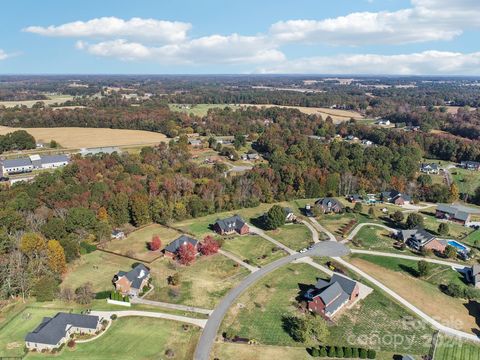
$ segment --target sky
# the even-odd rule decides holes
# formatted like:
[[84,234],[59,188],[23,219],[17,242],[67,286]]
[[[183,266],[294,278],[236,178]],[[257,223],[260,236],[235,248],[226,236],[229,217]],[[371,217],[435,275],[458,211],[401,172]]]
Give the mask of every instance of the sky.
[[0,74],[263,74],[288,73],[315,74],[466,75],[480,75],[480,0],[236,0],[94,0],[71,1],[59,0],[17,0],[4,2],[0,15]]

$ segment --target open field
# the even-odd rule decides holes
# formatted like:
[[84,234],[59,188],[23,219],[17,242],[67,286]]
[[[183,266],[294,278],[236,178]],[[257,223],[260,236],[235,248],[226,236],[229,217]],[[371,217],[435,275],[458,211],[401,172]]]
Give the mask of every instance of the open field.
[[351,258],[351,263],[358,267],[387,286],[414,305],[443,324],[471,333],[473,329],[477,328],[480,311],[475,303],[465,300],[451,297],[445,294],[438,288],[442,285],[452,282],[462,285],[462,275],[448,267],[433,264],[432,275],[424,279],[416,277],[417,262],[409,260],[362,255],[356,255]]
[[[327,276],[305,264],[290,264],[273,272],[257,283],[247,292],[242,295],[234,306],[229,311],[221,327],[221,332],[228,330],[239,336],[257,340],[261,345],[279,345],[305,348],[304,344],[293,341],[283,328],[282,318],[287,315],[296,313],[297,298],[304,286],[315,283],[318,277],[327,278]],[[329,326],[330,335],[323,343],[331,345],[365,346],[365,342],[374,338],[396,334],[404,337],[409,336],[411,340],[409,344],[404,343],[395,348],[391,344],[381,343],[373,345],[385,352],[391,352],[390,356],[395,351],[402,352],[407,349],[409,353],[421,355],[429,350],[425,347],[426,339],[431,338],[432,332],[427,326],[420,321],[414,321],[421,326],[415,327],[409,326],[414,318],[403,308],[383,295],[380,291],[376,290],[372,294],[350,309],[346,309],[335,320],[335,324]]]
[[57,141],[61,146],[67,149],[75,149],[95,147],[122,146],[141,145],[150,145],[168,141],[166,136],[160,133],[137,130],[97,128],[64,127],[48,128],[16,128],[0,126],[0,136],[18,130],[24,130],[34,136],[37,142],[47,143],[53,140]]
[[455,339],[442,336],[438,341],[435,355],[434,360],[475,360],[479,359],[480,355],[480,345],[467,342],[463,342]]
[[181,233],[172,229],[156,224],[151,225],[147,226],[133,232],[123,239],[109,241],[105,247],[105,250],[111,251],[121,255],[127,255],[127,253],[132,257],[148,262],[152,261],[156,258],[160,256],[160,250],[156,251],[149,251],[146,244],[151,241],[153,235],[158,235],[162,242],[162,249],[172,241],[179,237]]
[[480,172],[474,171],[456,167],[458,168],[451,168],[450,172],[454,181],[458,185],[460,193],[466,193],[472,195],[475,193],[476,188],[480,186]]
[[51,105],[56,103],[61,104],[65,102],[73,99],[73,96],[67,95],[48,95],[49,99],[45,100],[35,100],[13,101],[0,101],[0,107],[4,106],[7,108],[18,106],[22,106],[31,107],[37,103],[38,102],[42,102],[46,105]]
[[91,253],[83,255],[72,263],[69,266],[61,287],[69,287],[74,289],[87,282],[92,283],[94,291],[98,292],[113,289],[111,280],[116,273],[120,270],[127,271],[131,269],[131,266],[135,261],[121,256],[107,253],[98,250]]
[[246,235],[242,236],[238,236],[232,239],[228,239],[224,241],[223,249],[236,255],[241,259],[248,263],[253,265],[262,266],[279,259],[287,254],[283,250],[279,249],[275,245],[268,241],[257,235]]
[[[216,254],[208,257],[200,256],[191,266],[182,266],[170,259],[166,258],[159,259],[150,264],[154,287],[154,291],[147,296],[148,299],[167,302],[176,303],[207,308],[212,309],[224,295],[248,274],[248,270],[240,266],[231,260],[220,254]],[[168,277],[176,273],[177,271],[180,276],[180,285],[176,286],[172,286],[168,284]]]
[[[167,349],[173,349],[175,356],[170,359],[186,360],[190,359],[196,345],[200,332],[198,328],[191,326],[185,331],[182,327],[182,323],[159,319],[136,317],[130,317],[126,318],[120,318],[116,320],[103,336],[96,340],[87,343],[79,344],[72,350],[66,347],[54,358],[65,359],[131,359],[133,353],[134,359],[146,359],[163,358],[164,354]],[[38,359],[45,358],[45,354],[31,353],[26,357]]]
[[235,110],[240,106],[245,107],[249,106],[270,108],[268,107],[279,107],[296,109],[306,114],[312,114],[319,115],[325,118],[329,116],[336,122],[348,121],[352,118],[359,120],[365,119],[360,113],[354,111],[342,110],[318,107],[285,106],[266,104],[242,104],[238,105],[226,104],[199,104],[187,105],[188,109],[185,105],[169,104],[170,109],[174,111],[178,111],[199,116],[205,116],[208,112],[209,109],[216,108],[222,108],[229,107]]
[[270,236],[277,240],[286,246],[290,248],[295,250],[299,250],[308,246],[312,243],[312,235],[309,229],[305,225],[301,224],[287,224],[277,229],[265,232]]

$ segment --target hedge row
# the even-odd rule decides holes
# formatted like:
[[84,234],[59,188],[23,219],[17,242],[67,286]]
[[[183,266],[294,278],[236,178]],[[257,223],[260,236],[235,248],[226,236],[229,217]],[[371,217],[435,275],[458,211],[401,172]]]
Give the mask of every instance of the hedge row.
[[341,358],[358,359],[356,358],[365,359],[376,359],[376,351],[372,349],[357,348],[353,347],[329,346],[321,346],[318,348],[312,348],[310,352],[312,357],[322,357]]
[[130,301],[128,296],[121,296],[123,295],[118,292],[114,291],[113,290],[110,294],[110,299],[113,300],[119,301],[128,302]]

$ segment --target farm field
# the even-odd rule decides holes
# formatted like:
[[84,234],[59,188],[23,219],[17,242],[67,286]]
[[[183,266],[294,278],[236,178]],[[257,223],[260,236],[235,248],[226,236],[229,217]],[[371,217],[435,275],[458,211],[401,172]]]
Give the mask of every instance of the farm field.
[[233,253],[243,260],[250,264],[258,266],[262,266],[279,259],[287,254],[283,250],[277,249],[276,245],[268,241],[257,235],[246,235],[242,236],[238,236],[232,239],[226,239],[222,248],[227,251]]
[[[56,358],[61,359],[113,359],[131,359],[133,353],[135,359],[150,359],[162,357],[167,349],[173,349],[175,355],[173,359],[185,360],[190,359],[196,345],[200,332],[199,328],[190,325],[187,330],[183,330],[181,323],[161,319],[157,319],[137,317],[128,317],[116,319],[105,334],[96,340],[87,343],[79,344],[72,350],[66,347],[63,350]],[[43,359],[45,354],[31,354],[26,358]]]
[[0,126],[0,136],[18,130],[24,130],[34,136],[37,142],[42,142],[47,143],[53,140],[57,141],[63,148],[70,149],[75,149],[95,147],[121,146],[142,145],[150,145],[168,141],[166,136],[160,133],[138,130],[95,128],[66,127],[46,128],[16,128]]
[[222,109],[226,107],[234,107],[234,106],[227,104],[193,104],[185,105],[189,107],[188,108],[181,104],[169,104],[169,106],[170,110],[175,111],[191,114],[198,116],[203,116],[207,115],[209,109],[215,108],[219,108]]
[[42,102],[46,105],[51,105],[56,103],[61,104],[67,101],[72,100],[73,100],[73,96],[67,95],[48,95],[49,99],[45,100],[35,100],[13,101],[0,101],[0,106],[4,106],[7,108],[18,106],[22,106],[31,107],[37,103],[38,102]]
[[440,322],[452,327],[471,333],[473,329],[477,327],[477,319],[480,315],[474,303],[470,303],[466,300],[451,297],[445,294],[438,287],[453,282],[462,285],[461,275],[448,267],[433,264],[431,275],[424,279],[416,277],[417,261],[364,255],[353,255],[350,262],[390,288],[411,303]]
[[480,355],[480,345],[467,342],[463,342],[456,339],[444,337],[440,337],[437,346],[435,355],[434,360],[477,360]]
[[[253,286],[237,300],[237,306],[232,307],[228,313],[221,327],[221,333],[228,330],[239,336],[256,340],[262,345],[278,345],[305,348],[304,344],[293,341],[283,328],[282,318],[297,311],[296,306],[297,302],[296,297],[300,295],[300,289],[307,285],[315,283],[318,277],[327,278],[327,276],[305,264],[290,264],[275,271]],[[431,338],[432,332],[426,325],[418,321],[422,326],[413,328],[407,324],[414,319],[401,307],[386,297],[376,290],[358,304],[339,315],[334,325],[329,326],[330,334],[325,343],[331,345],[338,345],[363,346],[361,338],[369,339],[373,336],[378,336],[396,334],[413,336],[411,344],[404,344],[395,349],[390,345],[382,343],[377,346],[384,352],[402,351],[407,350],[411,353],[420,355],[426,353],[429,349],[424,347],[426,338]]]
[[91,283],[95,292],[106,291],[104,290],[112,291],[112,283],[111,281],[114,275],[120,270],[128,271],[135,262],[134,260],[97,250],[91,253],[83,255],[78,259],[69,265],[67,272],[62,283],[62,288],[69,287],[74,289],[87,282]]
[[116,240],[116,239],[109,241],[103,249],[114,252],[120,255],[129,255],[129,256],[143,261],[150,262],[157,258],[161,255],[160,251],[149,251],[146,244],[151,241],[153,235],[158,235],[162,242],[162,248],[183,234],[175,230],[156,224],[152,224],[137,230],[129,234],[123,239]]
[[299,250],[308,246],[312,243],[312,235],[309,229],[305,225],[301,224],[287,224],[277,229],[265,232],[270,236],[277,240],[286,246],[290,248],[295,250]]
[[[155,261],[149,265],[153,279],[154,291],[147,295],[147,299],[182,304],[212,309],[225,294],[246,276],[250,273],[248,270],[240,266],[236,263],[220,254],[216,254],[208,257],[199,256],[191,266],[184,266],[180,265],[168,258],[162,258]],[[168,284],[168,277],[178,272],[180,279],[180,284],[176,286],[172,286]]]

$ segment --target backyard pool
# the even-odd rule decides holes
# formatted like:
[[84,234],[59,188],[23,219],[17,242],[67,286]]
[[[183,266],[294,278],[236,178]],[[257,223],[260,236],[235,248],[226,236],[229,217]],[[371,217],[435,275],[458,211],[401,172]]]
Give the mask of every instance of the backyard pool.
[[468,252],[470,249],[464,245],[454,240],[450,240],[449,239],[448,244],[458,249],[459,252]]

